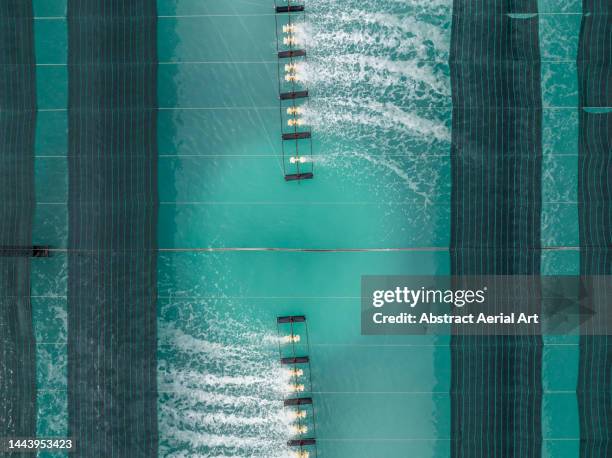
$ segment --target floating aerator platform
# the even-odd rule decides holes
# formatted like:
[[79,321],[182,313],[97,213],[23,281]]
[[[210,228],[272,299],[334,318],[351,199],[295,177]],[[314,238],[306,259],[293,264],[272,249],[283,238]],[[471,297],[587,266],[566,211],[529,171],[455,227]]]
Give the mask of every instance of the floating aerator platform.
[[307,98],[309,94],[307,90],[303,90],[301,91],[297,91],[282,93],[280,95],[280,99],[283,100],[292,100],[304,98]]
[[304,322],[306,321],[306,317],[302,315],[298,315],[294,316],[286,316],[278,317],[277,319],[277,323],[291,323]]
[[302,180],[311,179],[314,177],[313,173],[309,172],[306,173],[288,174],[285,175],[285,180],[288,181],[297,181]]
[[309,92],[304,83],[303,67],[306,62],[307,50],[302,46],[300,30],[305,20],[305,5],[303,0],[276,0],[275,5],[275,15],[278,63],[277,68],[279,95],[283,165],[283,170],[285,181],[300,181],[314,178],[313,170],[311,129],[307,126],[307,120],[302,117],[306,111],[309,96]]
[[287,443],[288,446],[296,447],[301,447],[305,446],[314,445],[316,444],[316,439],[312,438],[306,438],[302,439],[298,439],[290,440]]
[[311,139],[311,133],[306,131],[306,132],[285,133],[282,135],[282,139],[286,141],[287,140]]
[[299,357],[289,357],[281,358],[281,364],[283,365],[296,364],[302,364],[309,363],[309,357],[307,356],[303,356]]
[[308,397],[304,397],[300,398],[294,398],[286,399],[284,402],[284,406],[293,406],[308,405],[312,405],[312,398]]
[[[305,315],[287,315],[277,317],[277,329],[279,337],[279,353],[281,365],[289,377],[289,389],[294,392],[311,392],[312,388],[310,358],[301,352],[308,348],[308,329]],[[294,433],[293,437],[286,443],[291,447],[298,447],[297,457],[317,457],[316,436],[315,410],[312,397],[306,396],[303,397],[292,397],[284,399],[283,404],[288,410],[289,417],[293,419],[292,429]],[[311,437],[303,437],[308,433]]]
[[304,50],[289,50],[285,51],[279,51],[278,54],[278,58],[281,59],[300,57],[305,57],[306,55],[306,51]]
[[287,5],[285,6],[276,6],[276,13],[280,13],[278,14],[284,13],[298,12],[302,12],[306,11],[304,5]]

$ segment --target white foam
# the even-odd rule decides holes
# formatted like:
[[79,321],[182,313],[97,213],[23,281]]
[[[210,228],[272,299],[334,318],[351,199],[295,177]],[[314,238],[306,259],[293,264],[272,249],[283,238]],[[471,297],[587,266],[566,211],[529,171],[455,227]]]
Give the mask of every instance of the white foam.
[[[221,315],[200,304],[192,304],[181,309],[182,313],[194,313],[202,309],[199,326],[188,320],[185,327],[195,332],[189,332],[172,324],[164,324],[161,333],[164,344],[169,346],[159,359],[159,388],[164,400],[160,403],[160,430],[168,447],[176,454],[164,456],[197,456],[196,452],[206,452],[205,457],[232,451],[233,456],[279,456],[290,436],[288,421],[282,403],[290,375],[279,366],[277,348],[278,336],[256,321],[245,323],[226,314]],[[232,302],[228,301],[227,311],[233,310]],[[202,332],[201,329],[211,329],[215,332]]]

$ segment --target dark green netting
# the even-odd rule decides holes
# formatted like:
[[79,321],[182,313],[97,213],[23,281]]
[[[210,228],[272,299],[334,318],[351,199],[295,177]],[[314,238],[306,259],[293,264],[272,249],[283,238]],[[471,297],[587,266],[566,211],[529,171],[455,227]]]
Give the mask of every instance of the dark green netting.
[[[579,157],[578,166],[579,188],[579,219],[581,255],[580,270],[583,275],[612,275],[612,111],[612,99],[610,88],[612,81],[612,6],[608,0],[584,0],[578,59],[579,105]],[[578,403],[580,422],[580,457],[603,457],[612,454],[610,443],[612,428],[612,362],[611,341],[607,335],[581,335],[578,390]],[[600,309],[606,314],[612,300],[612,279],[609,289],[598,290],[595,300],[606,305]],[[602,317],[592,327],[607,320]]]
[[157,17],[155,0],[69,0],[68,5],[69,61],[69,168],[68,391],[69,433],[75,439],[79,457],[110,457],[149,458],[157,456],[156,301],[157,145],[156,131],[157,113]]
[[[34,143],[36,112],[35,65],[32,4],[28,0],[0,1],[0,246],[32,246],[32,229],[34,205]],[[28,256],[5,257],[0,256],[0,437],[32,437],[36,435],[35,341],[33,331],[30,291],[30,260]],[[6,457],[27,456],[23,454],[0,454]]]
[[[536,1],[454,0],[450,61],[453,107],[451,160],[452,174],[451,230],[451,267],[453,275],[520,275],[539,274],[540,268],[541,168],[542,162],[540,64],[538,22]],[[451,383],[451,453],[453,457],[540,457],[542,444],[541,421],[542,386],[541,379],[542,339],[538,336],[455,336],[451,343],[452,378]]]

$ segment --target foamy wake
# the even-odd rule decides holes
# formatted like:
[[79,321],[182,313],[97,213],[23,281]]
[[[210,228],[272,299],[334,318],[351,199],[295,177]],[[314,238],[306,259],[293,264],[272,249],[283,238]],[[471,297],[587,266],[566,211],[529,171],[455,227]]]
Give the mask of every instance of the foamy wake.
[[[192,324],[193,315],[185,315],[184,329],[167,323],[160,327],[159,387],[161,399],[159,410],[162,438],[160,446],[163,457],[200,456],[281,457],[290,456],[286,446],[287,439],[291,437],[290,420],[283,408],[282,400],[286,396],[290,376],[279,367],[277,349],[278,337],[262,324],[252,321],[247,324],[202,306],[203,315],[199,317],[200,328]],[[215,333],[199,332],[202,322],[215,329]]]
[[[450,14],[453,3],[449,0],[380,0],[314,0],[310,4],[305,22],[297,25],[297,38],[308,50],[308,60],[299,67],[298,74],[313,96],[304,110],[303,119],[310,126],[323,149],[314,159],[318,166],[338,167],[357,178],[362,174],[371,188],[371,195],[404,201],[415,197],[425,207],[432,203],[440,181],[440,167],[424,167],[421,158],[427,154],[442,155],[450,146],[450,131],[448,122],[451,91],[447,64],[450,38]],[[366,179],[374,173],[384,175],[391,179],[377,180]]]

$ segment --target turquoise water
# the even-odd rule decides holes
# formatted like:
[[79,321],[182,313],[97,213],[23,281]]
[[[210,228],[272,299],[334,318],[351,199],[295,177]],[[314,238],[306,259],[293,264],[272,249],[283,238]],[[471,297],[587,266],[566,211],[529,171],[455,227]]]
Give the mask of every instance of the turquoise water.
[[[283,445],[291,434],[278,402],[286,393],[278,362],[275,316],[282,314],[308,315],[313,394],[317,418],[318,451],[320,457],[447,457],[450,452],[450,358],[447,338],[361,336],[359,317],[360,276],[364,274],[445,274],[449,272],[450,144],[450,86],[448,64],[451,0],[307,0],[309,12],[301,33],[310,54],[303,74],[313,95],[306,117],[313,125],[316,178],[311,182],[290,185],[282,181],[273,14],[270,0],[159,0],[159,198],[159,386],[160,456],[287,456]],[[543,245],[577,247],[577,96],[575,60],[581,14],[580,1],[539,1],[544,101]],[[67,247],[67,36],[65,0],[37,0],[35,22],[39,117],[36,148],[37,207],[34,242]],[[67,427],[66,374],[66,256],[60,254],[34,265],[33,288],[38,357],[39,435],[65,435]],[[575,339],[548,338],[544,353],[544,457],[570,457],[578,454],[578,422],[575,392],[578,352]],[[205,248],[256,248],[260,247],[345,249],[358,248],[412,248],[411,252],[242,252],[196,251]],[[578,251],[544,251],[543,273],[576,274],[578,269]]]

